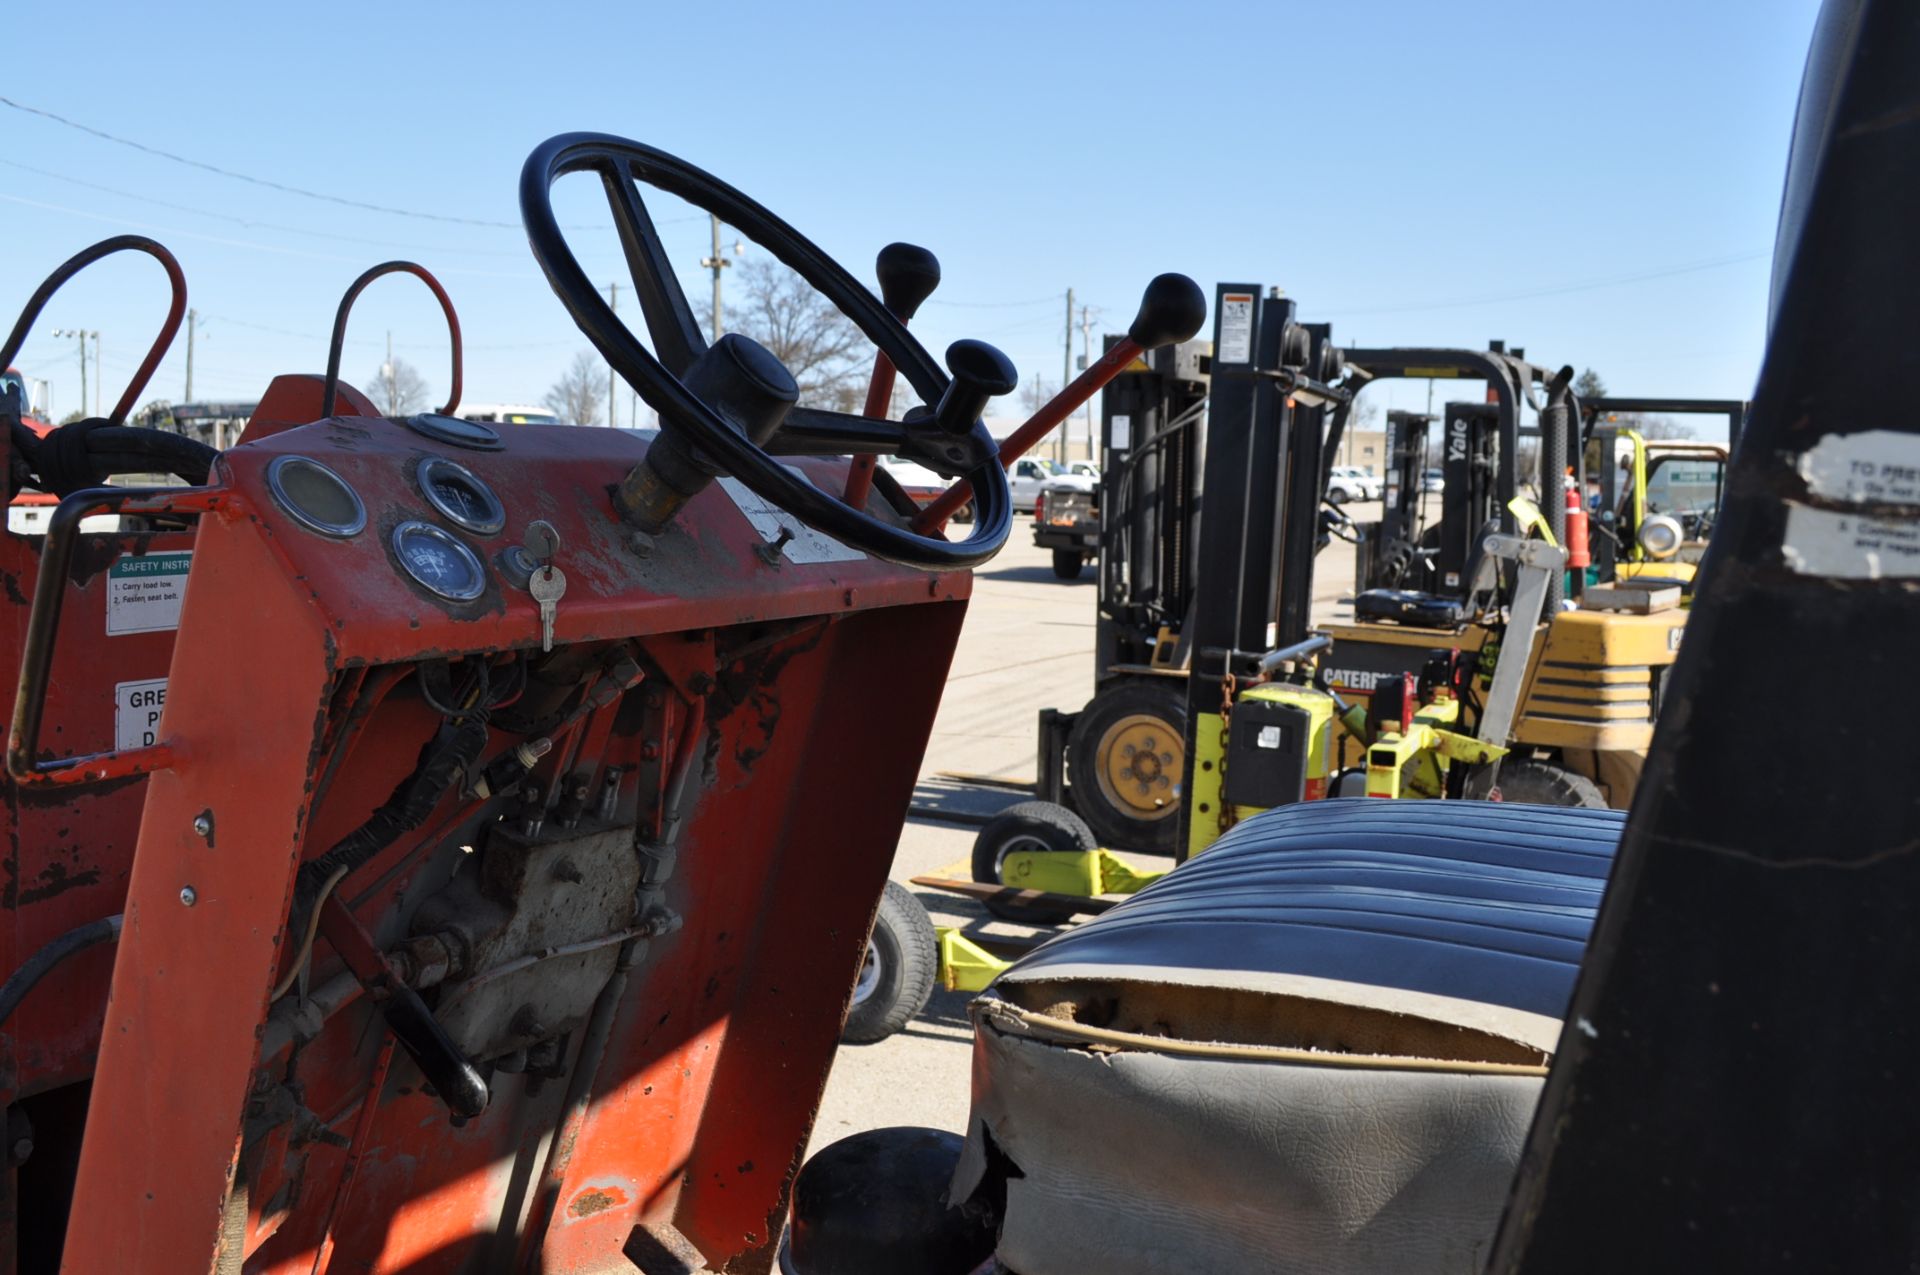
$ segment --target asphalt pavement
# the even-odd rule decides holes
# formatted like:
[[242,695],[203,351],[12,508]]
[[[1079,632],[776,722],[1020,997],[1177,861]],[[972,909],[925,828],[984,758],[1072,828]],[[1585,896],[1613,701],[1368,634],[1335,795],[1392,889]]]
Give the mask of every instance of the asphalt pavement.
[[[1053,577],[1050,552],[1032,546],[1030,520],[1020,518],[1006,549],[975,576],[974,593],[922,770],[916,803],[986,809],[1023,799],[1020,792],[958,791],[942,774],[952,772],[1031,782],[1037,767],[1037,711],[1046,707],[1077,711],[1094,688],[1095,591],[1091,566],[1073,583]],[[860,1131],[888,1125],[920,1125],[964,1132],[969,1100],[971,1032],[965,1009],[971,994],[936,990],[928,1006],[902,1033],[879,1043],[840,1047],[815,1128],[814,1148]],[[904,826],[891,876],[904,884],[915,875],[970,876],[968,861],[976,828],[915,817]],[[992,919],[981,905],[962,897],[910,885],[939,926],[955,926],[973,935],[1030,936],[1045,932]],[[1321,554],[1316,568],[1315,619],[1324,621],[1346,613],[1338,601],[1352,589],[1352,548],[1336,540]],[[1362,521],[1379,518],[1378,504],[1350,506],[1348,513]]]

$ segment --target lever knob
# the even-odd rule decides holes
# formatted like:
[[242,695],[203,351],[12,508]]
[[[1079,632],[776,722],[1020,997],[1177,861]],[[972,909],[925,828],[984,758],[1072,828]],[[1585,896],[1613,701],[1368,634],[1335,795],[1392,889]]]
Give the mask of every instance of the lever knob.
[[914,245],[896,242],[885,246],[878,255],[875,268],[884,305],[898,320],[911,320],[918,308],[937,287],[941,279],[940,267],[936,257],[929,250]]
[[1190,340],[1197,334],[1205,322],[1207,310],[1206,298],[1199,286],[1187,276],[1176,273],[1165,273],[1154,278],[1145,289],[1139,310],[1128,331],[1128,337],[1145,351]]
[[952,379],[935,409],[935,428],[949,435],[965,435],[983,415],[992,398],[1010,393],[1018,384],[1018,372],[1005,354],[985,342],[963,339],[952,344],[947,351],[946,360]]

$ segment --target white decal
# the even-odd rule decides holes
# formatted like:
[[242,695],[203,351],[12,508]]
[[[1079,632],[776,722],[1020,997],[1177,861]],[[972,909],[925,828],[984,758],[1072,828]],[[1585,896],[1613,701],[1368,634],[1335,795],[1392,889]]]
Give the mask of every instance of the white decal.
[[167,678],[159,678],[117,683],[114,688],[116,709],[116,750],[126,750],[154,745],[158,739],[158,723],[162,714],[166,694]]
[[110,635],[177,630],[191,559],[190,551],[123,556],[110,567],[107,580],[106,631]]
[[1130,448],[1130,415],[1115,415],[1110,418],[1109,429],[1109,447],[1114,450],[1126,450]]
[[[779,542],[784,532],[787,538],[781,552],[786,559],[797,564],[863,560],[868,556],[808,527],[792,514],[767,501],[735,478],[722,476],[718,482],[763,540],[770,545]],[[808,481],[802,472],[788,465],[789,471]]]
[[1877,430],[1853,434],[1828,436],[1797,459],[1798,470],[1814,495],[1842,502],[1920,505],[1920,435]]
[[1861,579],[1920,578],[1920,521],[1869,518],[1846,512],[1837,512],[1789,502],[1782,554],[1788,568],[1803,575]]
[[1221,296],[1216,362],[1249,364],[1252,360],[1252,335],[1254,298],[1253,294],[1227,293]]

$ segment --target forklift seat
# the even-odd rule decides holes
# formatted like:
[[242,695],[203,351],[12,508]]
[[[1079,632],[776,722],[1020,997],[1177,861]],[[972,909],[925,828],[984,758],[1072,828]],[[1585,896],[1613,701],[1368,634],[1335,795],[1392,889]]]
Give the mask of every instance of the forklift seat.
[[1420,591],[1377,588],[1359,592],[1354,599],[1355,620],[1362,622],[1390,622],[1429,628],[1458,629],[1468,618],[1466,607],[1461,599]]
[[951,1198],[968,1199],[996,1174],[1006,1191],[998,1258],[1021,1273],[1251,1270],[1317,1272],[1478,1269],[1496,1228],[1623,825],[1619,812],[1492,803],[1329,800],[1276,808],[1242,823],[1213,847],[1124,904],[1036,949],[975,1002],[974,1107]]

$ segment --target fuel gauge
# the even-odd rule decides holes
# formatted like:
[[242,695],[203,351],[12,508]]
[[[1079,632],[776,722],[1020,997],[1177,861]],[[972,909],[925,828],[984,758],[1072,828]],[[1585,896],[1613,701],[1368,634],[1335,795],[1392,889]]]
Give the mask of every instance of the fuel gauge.
[[464,466],[444,457],[428,457],[421,461],[416,471],[416,482],[422,494],[431,506],[457,525],[477,535],[490,536],[500,533],[505,523],[505,511],[499,499],[483,481]]
[[399,524],[391,534],[390,544],[401,567],[415,582],[440,597],[457,602],[473,601],[484,593],[487,581],[485,570],[478,556],[462,541],[437,526],[416,519]]

